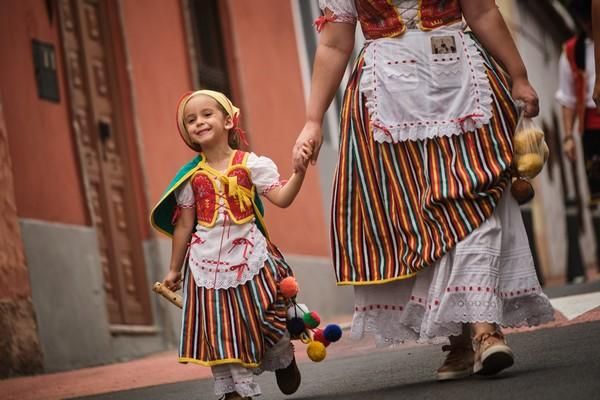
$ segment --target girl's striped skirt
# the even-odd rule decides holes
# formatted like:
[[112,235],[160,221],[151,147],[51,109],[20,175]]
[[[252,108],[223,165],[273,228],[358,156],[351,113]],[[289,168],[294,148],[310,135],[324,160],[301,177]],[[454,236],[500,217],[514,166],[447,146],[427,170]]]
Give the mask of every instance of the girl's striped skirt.
[[279,280],[294,274],[276,247],[269,242],[268,247],[269,255],[261,271],[251,280],[242,285],[225,289],[209,289],[197,286],[187,267],[184,279],[184,299],[181,338],[179,352],[179,361],[183,363],[191,362],[207,366],[235,363],[247,368],[260,367],[265,353],[283,338],[286,333],[287,300],[279,293]]
[[409,277],[439,259],[491,216],[510,178],[509,170],[512,160],[511,138],[517,121],[517,110],[511,98],[508,82],[494,62],[481,50],[493,92],[493,116],[489,124],[475,131],[453,136],[395,143],[379,143],[374,140],[364,99],[358,89],[364,60],[359,56],[345,92],[342,110],[340,148],[333,189],[331,241],[336,275],[339,284],[359,285],[388,282]]

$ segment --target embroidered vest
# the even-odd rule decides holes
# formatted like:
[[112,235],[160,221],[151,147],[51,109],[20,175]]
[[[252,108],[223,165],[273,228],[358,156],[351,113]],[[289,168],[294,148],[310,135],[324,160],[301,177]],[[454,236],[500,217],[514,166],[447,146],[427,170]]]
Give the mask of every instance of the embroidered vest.
[[[224,208],[233,222],[237,224],[247,223],[254,218],[254,211],[252,201],[255,194],[255,189],[250,177],[250,172],[246,166],[248,153],[236,150],[226,171],[222,173],[205,164],[192,176],[191,183],[195,198],[198,223],[206,227],[212,227],[216,222],[220,208]],[[217,183],[218,179],[221,189]],[[222,203],[218,200],[222,198]]]
[[[406,26],[396,8],[387,0],[355,0],[358,17],[364,36],[368,39],[377,39],[387,37],[394,37],[403,34],[406,30]],[[462,14],[459,2],[458,0],[419,0],[419,20],[420,18],[419,29],[426,31],[458,22],[462,21]]]

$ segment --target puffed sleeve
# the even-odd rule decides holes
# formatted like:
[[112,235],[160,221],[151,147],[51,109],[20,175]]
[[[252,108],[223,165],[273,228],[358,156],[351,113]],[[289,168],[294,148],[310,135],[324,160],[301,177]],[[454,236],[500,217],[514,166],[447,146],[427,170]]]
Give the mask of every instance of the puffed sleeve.
[[320,33],[326,23],[331,22],[351,23],[352,24],[356,23],[357,17],[357,11],[353,0],[319,0],[319,6],[325,15],[323,15],[315,20],[315,26]]
[[277,167],[273,161],[267,157],[254,155],[254,153],[250,153],[248,157],[246,165],[250,171],[252,181],[255,186],[258,193],[264,195],[274,188],[282,186],[284,182],[280,181],[280,176]]
[[194,206],[195,202],[194,196],[190,181],[188,179],[185,183],[175,190],[175,195],[178,206],[182,208],[190,208]]
[[555,96],[557,102],[563,106],[570,108],[575,108],[577,99],[575,94],[573,74],[565,53],[564,50],[559,59],[558,89]]

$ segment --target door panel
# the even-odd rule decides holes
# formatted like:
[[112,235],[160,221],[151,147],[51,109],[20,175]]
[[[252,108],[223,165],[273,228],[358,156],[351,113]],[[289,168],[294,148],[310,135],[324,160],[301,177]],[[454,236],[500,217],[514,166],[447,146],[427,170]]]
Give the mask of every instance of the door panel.
[[73,122],[90,216],[97,233],[109,320],[113,324],[151,324],[151,316],[139,226],[137,219],[135,196],[131,193],[133,174],[130,167],[130,155],[135,149],[129,148],[124,123],[124,114],[131,110],[119,97],[119,75],[117,68],[123,68],[124,63],[118,63],[119,55],[113,40],[122,37],[113,31],[118,24],[110,23],[118,19],[116,3],[112,0],[81,0],[77,1],[61,0],[61,27],[66,63]]

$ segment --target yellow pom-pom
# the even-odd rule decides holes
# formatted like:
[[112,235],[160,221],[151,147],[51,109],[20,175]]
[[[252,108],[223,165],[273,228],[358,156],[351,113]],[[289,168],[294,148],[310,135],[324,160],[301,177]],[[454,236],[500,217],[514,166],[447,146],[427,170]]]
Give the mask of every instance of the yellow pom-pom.
[[534,153],[529,153],[531,154],[526,154],[520,157],[517,162],[517,168],[521,177],[532,178],[538,175],[543,168],[544,162],[543,158],[539,155]]
[[307,352],[308,356],[311,360],[315,362],[319,362],[323,360],[326,356],[326,349],[323,343],[316,341],[312,341],[307,347]]

